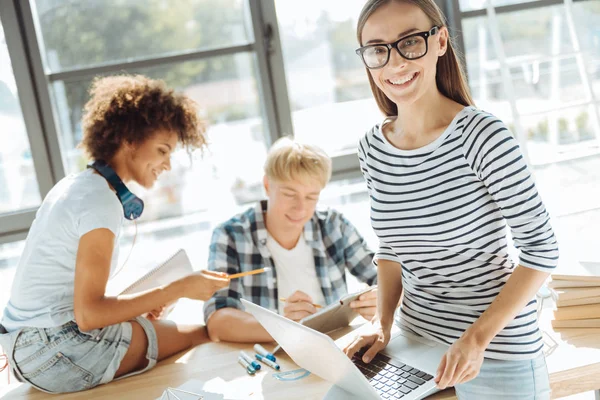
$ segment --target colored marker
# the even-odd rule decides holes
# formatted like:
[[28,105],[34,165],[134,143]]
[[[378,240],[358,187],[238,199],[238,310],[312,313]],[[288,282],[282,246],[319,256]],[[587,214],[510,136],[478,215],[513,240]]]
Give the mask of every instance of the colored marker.
[[240,356],[239,358],[238,356],[238,362],[243,366],[244,366],[248,374],[253,375],[254,375],[256,371],[245,359]]
[[246,360],[256,371],[259,371],[261,369],[261,365],[250,357],[250,356],[243,351],[240,351],[240,356]]
[[255,357],[260,361],[267,365],[276,370],[280,370],[280,366],[276,363],[267,358],[262,356],[258,354],[256,354]]
[[270,353],[259,344],[255,344],[254,346],[254,350],[259,354],[273,362],[276,362],[276,359],[274,355]]

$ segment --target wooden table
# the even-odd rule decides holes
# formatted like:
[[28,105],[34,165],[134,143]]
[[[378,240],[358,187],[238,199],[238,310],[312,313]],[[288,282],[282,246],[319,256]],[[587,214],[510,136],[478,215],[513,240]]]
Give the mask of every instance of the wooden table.
[[[554,331],[551,326],[552,310],[547,308],[542,311],[539,323],[540,328],[543,332],[544,343],[552,393],[551,398],[555,399],[584,392],[595,391],[596,400],[600,400],[600,329],[563,329],[559,331]],[[454,390],[446,390],[428,397],[428,399],[444,400],[455,399]]]
[[[157,399],[166,387],[176,387],[191,379],[198,379],[202,381],[222,380],[227,393],[237,398],[258,399],[321,399],[331,386],[329,383],[314,375],[296,381],[288,382],[279,381],[273,377],[275,371],[266,367],[254,376],[249,376],[237,362],[239,351],[244,349],[253,354],[252,347],[248,345],[225,343],[208,343],[163,361],[154,369],[147,373],[98,387],[89,391],[59,396],[63,400],[95,399],[111,400],[122,399]],[[600,400],[600,329],[566,329],[556,333],[551,328],[550,321],[552,314],[551,309],[544,309],[540,321],[540,327],[544,332],[553,399],[588,391],[597,390],[596,397]],[[7,400],[25,399],[30,400],[55,399],[57,397],[46,394],[19,383],[15,383],[0,390],[0,398]],[[294,370],[298,368],[288,356],[281,352],[276,355],[283,371]],[[457,399],[451,388],[428,398],[437,400]],[[338,342],[345,341],[343,337]]]

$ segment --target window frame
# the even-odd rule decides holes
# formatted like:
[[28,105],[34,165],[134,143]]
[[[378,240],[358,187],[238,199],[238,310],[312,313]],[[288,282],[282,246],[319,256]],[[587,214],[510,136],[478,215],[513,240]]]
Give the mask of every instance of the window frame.
[[[0,1],[0,18],[4,31],[12,69],[17,87],[17,91],[22,115],[28,139],[41,201],[56,182],[55,174],[48,149],[45,132],[42,128],[38,98],[34,85],[24,38],[22,34],[20,20],[15,4],[11,1]],[[37,211],[37,207],[15,210],[8,213],[0,214],[0,243],[11,242],[25,237]]]

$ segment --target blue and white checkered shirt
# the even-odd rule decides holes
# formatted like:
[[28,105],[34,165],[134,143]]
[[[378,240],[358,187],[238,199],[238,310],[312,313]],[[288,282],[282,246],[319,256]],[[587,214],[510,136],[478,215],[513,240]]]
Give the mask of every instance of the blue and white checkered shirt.
[[[212,313],[221,308],[230,307],[244,310],[239,298],[243,298],[277,313],[278,307],[278,291],[276,283],[276,272],[272,258],[267,246],[267,232],[264,221],[263,214],[267,207],[267,201],[261,201],[255,206],[223,223],[213,231],[207,269],[231,274],[249,271],[266,267],[272,267],[269,272],[244,277],[232,280],[229,287],[216,292],[204,305],[204,317],[206,322]],[[372,262],[374,254],[353,225],[340,213],[331,209],[316,212],[311,220],[307,222],[304,228],[304,238],[313,251],[316,271],[327,305],[336,301],[348,292],[345,273],[346,269],[361,281],[371,285],[376,282],[377,272]]]

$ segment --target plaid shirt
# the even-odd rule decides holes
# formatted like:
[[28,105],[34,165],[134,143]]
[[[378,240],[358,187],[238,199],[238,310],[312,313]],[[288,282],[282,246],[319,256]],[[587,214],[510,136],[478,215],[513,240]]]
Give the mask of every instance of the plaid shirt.
[[[230,307],[244,310],[240,298],[244,298],[270,310],[278,312],[278,291],[276,283],[276,272],[272,258],[267,246],[267,232],[263,217],[268,202],[262,200],[257,205],[223,223],[213,231],[207,269],[231,274],[249,271],[266,267],[272,267],[269,272],[244,277],[232,280],[229,287],[216,292],[204,305],[204,316],[206,322],[212,313],[221,308]],[[304,238],[313,251],[316,271],[327,305],[347,294],[345,269],[362,281],[370,285],[376,282],[377,272],[372,262],[374,254],[352,224],[338,212],[329,209],[322,211],[316,211],[312,219],[304,226]]]

